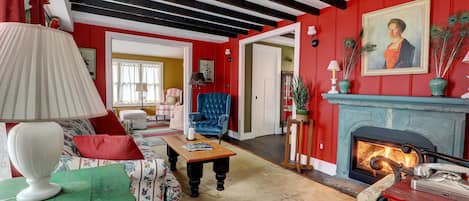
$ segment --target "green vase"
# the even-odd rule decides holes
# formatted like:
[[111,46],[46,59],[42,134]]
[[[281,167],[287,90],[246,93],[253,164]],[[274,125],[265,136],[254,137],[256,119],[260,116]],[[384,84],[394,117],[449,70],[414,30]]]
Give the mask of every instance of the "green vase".
[[348,94],[349,90],[351,84],[350,81],[346,80],[341,80],[339,83],[340,93],[343,94]]
[[430,86],[432,92],[432,96],[444,96],[444,92],[446,87],[448,83],[447,81],[442,78],[438,77],[436,77],[429,82],[429,86]]

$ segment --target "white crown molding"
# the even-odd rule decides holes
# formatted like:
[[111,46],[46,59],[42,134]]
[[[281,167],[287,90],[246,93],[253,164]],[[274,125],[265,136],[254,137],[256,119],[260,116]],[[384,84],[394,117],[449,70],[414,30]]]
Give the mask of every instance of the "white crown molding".
[[86,13],[82,12],[72,11],[72,16],[75,22],[87,24],[96,25],[115,28],[135,31],[162,35],[175,37],[187,39],[204,41],[208,42],[221,43],[228,42],[228,37],[219,36],[215,35],[179,29],[163,26],[133,21],[127,20],[111,17],[105,16]]

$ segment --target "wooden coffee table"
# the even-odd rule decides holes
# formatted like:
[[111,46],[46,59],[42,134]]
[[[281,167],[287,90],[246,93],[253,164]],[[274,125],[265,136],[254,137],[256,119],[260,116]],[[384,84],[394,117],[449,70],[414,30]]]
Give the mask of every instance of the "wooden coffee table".
[[[187,174],[189,178],[189,184],[191,188],[191,197],[197,197],[199,194],[198,189],[199,191],[200,180],[203,175],[203,164],[206,163],[213,162],[213,170],[216,174],[217,186],[218,191],[224,191],[224,181],[226,177],[226,174],[229,170],[229,157],[237,154],[223,147],[217,143],[209,141],[208,139],[201,135],[195,134],[196,141],[187,141],[184,135],[165,136],[163,139],[167,144],[167,154],[169,158],[170,166],[171,171],[175,171],[176,167],[177,157],[180,155],[187,161]],[[183,148],[184,144],[201,142],[203,141],[211,145],[214,149],[207,151],[198,151],[190,152]]]

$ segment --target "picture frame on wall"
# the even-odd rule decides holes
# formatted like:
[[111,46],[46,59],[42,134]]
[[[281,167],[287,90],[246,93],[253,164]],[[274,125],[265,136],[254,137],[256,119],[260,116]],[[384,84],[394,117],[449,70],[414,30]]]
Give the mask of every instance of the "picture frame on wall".
[[96,80],[96,49],[92,48],[79,48],[79,50],[82,56],[87,68],[89,73],[93,80]]
[[214,60],[206,59],[200,59],[199,62],[199,72],[203,74],[205,79],[205,83],[213,83],[214,81]]
[[395,75],[402,74],[421,74],[428,73],[428,65],[430,26],[430,0],[418,0],[363,14],[362,18],[362,22],[364,34],[362,40],[362,44],[376,44],[376,51],[370,52],[362,55],[361,67],[363,76]]

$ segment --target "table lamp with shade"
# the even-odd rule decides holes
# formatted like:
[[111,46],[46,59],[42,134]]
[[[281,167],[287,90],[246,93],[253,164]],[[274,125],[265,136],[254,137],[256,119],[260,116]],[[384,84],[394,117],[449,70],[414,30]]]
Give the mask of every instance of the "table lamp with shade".
[[141,110],[143,110],[144,93],[148,91],[147,84],[148,83],[137,83],[136,86],[136,91],[139,92],[139,96],[141,103]]
[[331,85],[332,83],[331,89],[327,92],[330,94],[337,94],[338,92],[336,88],[337,79],[336,78],[336,72],[340,71],[340,68],[338,62],[339,61],[333,60],[329,63],[327,70],[332,72]]
[[83,59],[71,35],[65,32],[36,25],[16,23],[0,23],[0,121],[7,122],[22,122],[12,128],[8,136],[8,150],[11,161],[18,171],[25,177],[29,186],[17,195],[17,200],[43,200],[51,197],[60,192],[61,187],[55,184],[48,183],[51,173],[56,167],[63,149],[64,141],[63,129],[53,121],[58,120],[91,118],[106,115],[106,111],[87,69]]
[[[465,63],[469,64],[469,51],[468,51],[462,61],[464,63]],[[469,99],[469,92],[467,92],[460,97],[464,99]],[[465,75],[467,76],[465,77],[469,79],[469,75]],[[468,89],[469,91],[469,88]]]

